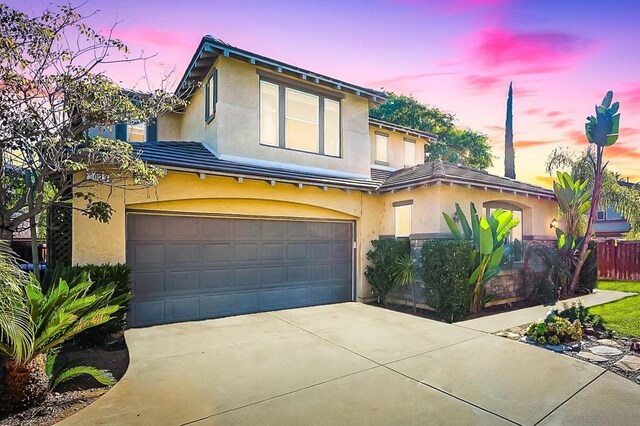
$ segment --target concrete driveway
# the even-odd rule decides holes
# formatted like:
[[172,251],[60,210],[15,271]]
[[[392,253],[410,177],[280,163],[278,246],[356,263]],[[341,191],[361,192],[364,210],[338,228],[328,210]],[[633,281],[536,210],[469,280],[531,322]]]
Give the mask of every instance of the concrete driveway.
[[127,373],[114,388],[92,405],[64,421],[64,425],[109,424],[145,424],[154,425],[201,424],[205,425],[246,424],[275,425],[304,424],[562,424],[633,424],[637,421],[640,386],[588,363],[461,326],[449,325],[358,303],[339,304],[129,330],[126,335],[131,361]]

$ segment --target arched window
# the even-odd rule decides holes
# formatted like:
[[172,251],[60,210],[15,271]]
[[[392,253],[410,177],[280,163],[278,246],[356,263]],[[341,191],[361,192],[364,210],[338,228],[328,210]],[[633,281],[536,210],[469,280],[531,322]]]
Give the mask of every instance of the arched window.
[[488,217],[497,210],[500,209],[512,212],[515,219],[519,220],[519,224],[511,230],[510,234],[507,238],[507,242],[511,247],[510,255],[504,262],[510,262],[519,263],[523,261],[523,249],[522,245],[523,237],[523,211],[521,207],[507,202],[499,201],[491,201],[483,203],[483,207],[485,210],[485,216]]

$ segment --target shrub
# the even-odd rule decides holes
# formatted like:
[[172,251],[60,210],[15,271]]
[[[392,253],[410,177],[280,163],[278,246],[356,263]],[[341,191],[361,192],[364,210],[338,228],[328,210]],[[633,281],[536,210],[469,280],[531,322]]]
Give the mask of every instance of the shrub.
[[557,345],[562,343],[580,340],[582,336],[582,326],[579,320],[576,320],[572,323],[562,317],[554,310],[550,312],[544,320],[539,322],[535,322],[529,325],[525,334],[539,344],[544,344]]
[[602,319],[597,315],[589,313],[588,308],[584,306],[581,300],[580,300],[569,303],[565,302],[562,303],[563,309],[557,314],[571,322],[579,321],[583,327],[590,327],[597,330],[604,331],[605,329]]
[[590,251],[580,272],[576,292],[584,294],[592,293],[597,284],[598,274],[598,242],[591,240],[588,248]]
[[118,305],[119,309],[113,314],[111,320],[97,327],[92,328],[76,336],[75,341],[79,346],[93,346],[102,344],[109,335],[124,330],[126,323],[126,315],[129,302],[132,296],[131,289],[131,268],[124,264],[106,264],[98,265],[92,264],[69,267],[57,267],[47,272],[43,284],[43,289],[62,279],[68,282],[70,287],[82,282],[84,277],[88,276],[92,283],[91,288],[93,292],[109,286],[114,288],[110,302],[113,305]]
[[469,282],[470,259],[474,248],[469,241],[459,240],[441,240],[426,240],[421,249],[421,262],[424,268],[423,279],[425,286],[425,299],[428,305],[444,320],[450,323],[461,319],[469,312],[472,288]]
[[524,277],[527,295],[526,296],[528,300],[536,303],[551,304],[556,302],[558,287],[556,283],[566,281],[570,278],[570,271],[558,248],[554,247],[550,247],[542,243],[534,241],[528,244],[524,252]]
[[380,303],[386,304],[386,299],[389,294],[396,284],[394,274],[396,271],[396,265],[399,259],[410,254],[410,244],[407,238],[392,238],[388,239],[373,240],[371,243],[373,247],[366,255],[370,263],[365,269],[364,273],[371,287],[373,294]]

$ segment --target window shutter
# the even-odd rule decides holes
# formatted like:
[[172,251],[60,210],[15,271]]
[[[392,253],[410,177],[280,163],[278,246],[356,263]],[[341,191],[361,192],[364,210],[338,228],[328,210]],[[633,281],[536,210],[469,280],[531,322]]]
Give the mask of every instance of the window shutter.
[[122,141],[127,141],[127,128],[126,124],[120,123],[115,126],[115,138]]
[[152,122],[147,125],[147,141],[157,141],[157,119],[154,119]]
[[214,76],[213,80],[214,84],[214,90],[213,97],[214,95],[213,104],[213,108],[212,115],[215,115],[217,107],[218,95],[218,72],[217,68],[214,68]]

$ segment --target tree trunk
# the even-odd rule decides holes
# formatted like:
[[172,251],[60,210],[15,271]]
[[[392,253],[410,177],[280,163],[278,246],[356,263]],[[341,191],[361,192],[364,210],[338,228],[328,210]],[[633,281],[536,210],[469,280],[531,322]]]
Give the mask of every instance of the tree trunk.
[[32,406],[43,400],[48,391],[49,385],[49,381],[46,372],[46,354],[39,354],[25,363],[19,364],[12,360],[7,361],[5,365],[5,386],[10,402],[18,407]]
[[593,231],[593,227],[597,214],[601,188],[602,182],[602,160],[604,148],[597,146],[597,156],[593,191],[589,217],[585,237],[580,248],[579,253],[578,262],[572,276],[568,291],[571,295],[574,293],[578,282],[581,270],[587,258],[587,250],[591,239],[591,235]]
[[0,229],[0,240],[2,240],[6,242],[6,243],[10,245],[12,241],[13,237],[13,233],[14,232],[9,229],[3,227],[1,228]]

